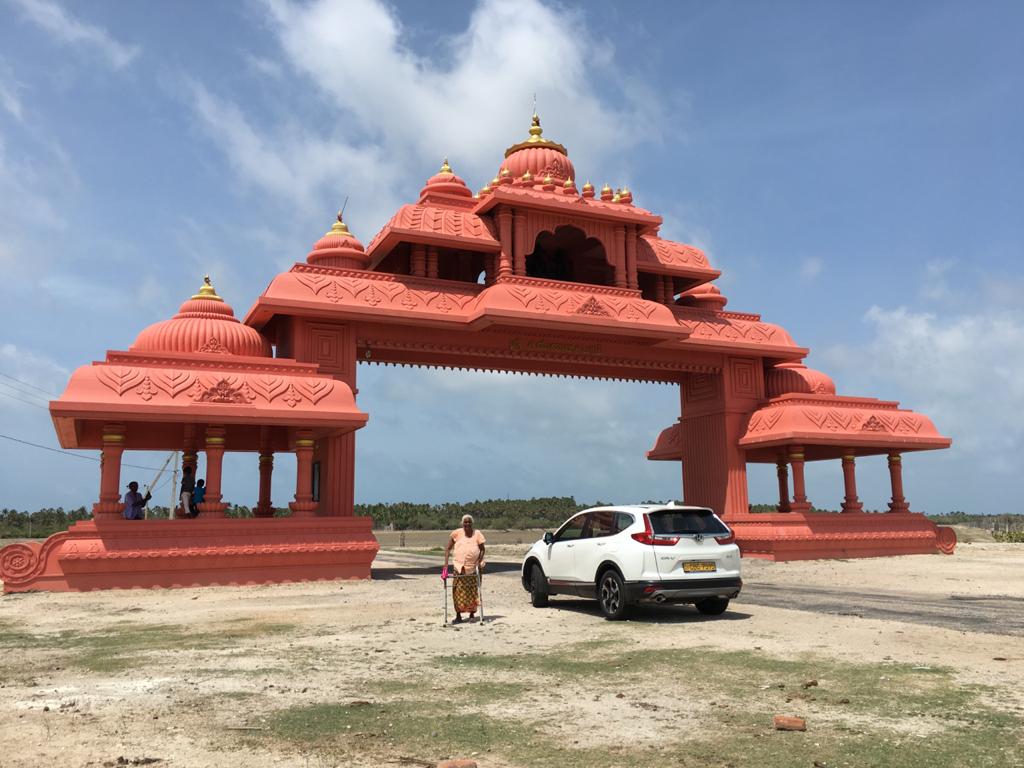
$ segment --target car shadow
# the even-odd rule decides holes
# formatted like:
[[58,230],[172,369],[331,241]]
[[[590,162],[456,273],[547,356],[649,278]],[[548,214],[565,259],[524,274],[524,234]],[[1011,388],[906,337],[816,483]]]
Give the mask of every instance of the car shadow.
[[[625,620],[645,623],[668,624],[684,624],[727,621],[743,621],[751,618],[751,614],[731,609],[718,616],[704,616],[691,604],[679,604],[677,605],[645,605],[632,607]],[[596,600],[575,599],[555,597],[550,600],[547,610],[564,610],[582,614],[592,615],[596,618],[604,618]]]

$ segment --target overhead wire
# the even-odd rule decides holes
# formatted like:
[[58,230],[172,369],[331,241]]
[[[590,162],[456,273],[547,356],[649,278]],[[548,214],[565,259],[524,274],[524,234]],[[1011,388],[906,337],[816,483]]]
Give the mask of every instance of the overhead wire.
[[58,397],[60,396],[51,391],[20,379],[0,371],[0,377],[2,377],[39,391],[51,397]]
[[[4,396],[9,398],[44,410],[48,410],[48,406],[43,404],[38,401],[34,401],[26,399],[2,390],[0,390],[0,396]],[[18,393],[21,394],[25,394],[31,397],[28,393]]]
[[[102,461],[99,458],[85,455],[34,443],[10,436],[4,434],[0,434],[0,438],[6,439],[21,444],[76,458],[98,462]],[[158,468],[127,463],[122,463],[120,466],[151,471],[159,471]]]

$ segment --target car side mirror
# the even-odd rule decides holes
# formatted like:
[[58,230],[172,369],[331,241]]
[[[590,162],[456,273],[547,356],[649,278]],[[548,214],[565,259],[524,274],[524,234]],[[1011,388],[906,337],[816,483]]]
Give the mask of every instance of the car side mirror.
[[543,536],[543,541],[545,545],[549,545],[553,543],[554,539],[552,532],[545,532]]

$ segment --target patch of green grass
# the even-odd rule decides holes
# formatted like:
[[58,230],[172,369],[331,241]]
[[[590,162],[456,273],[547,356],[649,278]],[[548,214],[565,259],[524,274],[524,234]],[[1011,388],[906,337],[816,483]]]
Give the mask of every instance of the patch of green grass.
[[[232,623],[221,629],[193,632],[184,626],[167,624],[143,624],[121,621],[107,629],[85,632],[66,630],[55,633],[30,634],[23,631],[0,626],[0,648],[51,651],[58,656],[62,664],[81,668],[98,673],[108,673],[136,668],[148,663],[147,654],[166,651],[225,649],[261,637],[285,633],[295,628],[292,624],[251,622],[244,624]],[[51,656],[46,663],[54,662]]]
[[634,750],[629,754],[579,746],[564,746],[546,735],[543,723],[528,723],[509,718],[499,719],[464,709],[447,709],[436,702],[417,700],[368,704],[320,704],[291,708],[268,717],[269,729],[266,738],[291,745],[294,749],[338,756],[356,752],[362,756],[397,752],[431,760],[452,756],[464,756],[474,752],[508,756],[517,762],[537,768],[564,768],[568,766],[585,766],[589,768],[606,768],[653,765],[656,753],[650,750]]

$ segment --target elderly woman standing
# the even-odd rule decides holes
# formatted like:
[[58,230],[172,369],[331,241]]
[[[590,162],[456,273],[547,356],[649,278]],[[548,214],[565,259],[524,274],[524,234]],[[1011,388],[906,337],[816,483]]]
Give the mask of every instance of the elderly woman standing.
[[479,606],[479,594],[477,576],[478,570],[481,574],[484,566],[485,538],[479,530],[475,530],[473,517],[468,514],[462,517],[462,527],[453,531],[449,537],[445,550],[444,568],[443,575],[448,573],[449,555],[454,551],[453,600],[457,617],[452,623],[462,623],[462,612],[468,612],[470,621],[474,619]]

